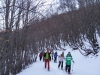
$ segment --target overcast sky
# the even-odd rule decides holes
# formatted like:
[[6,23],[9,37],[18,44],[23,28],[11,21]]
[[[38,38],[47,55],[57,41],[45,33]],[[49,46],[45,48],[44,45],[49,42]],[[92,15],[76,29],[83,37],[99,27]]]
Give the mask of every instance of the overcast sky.
[[54,13],[56,10],[56,8],[60,5],[57,4],[59,0],[44,0],[47,2],[44,4],[45,5],[40,8],[41,9],[41,13],[45,13],[51,11],[51,9]]
[[[51,12],[51,10],[54,14],[57,10],[55,9],[60,5],[57,4],[59,0],[43,0],[44,4],[42,4],[44,5],[40,7],[39,6],[38,11],[45,16],[47,13],[47,12]],[[0,29],[3,28],[3,24],[2,26],[3,22],[1,15],[0,14],[1,19],[0,17]],[[0,0],[0,8],[1,6],[1,1],[2,1],[4,0]],[[41,1],[42,1],[42,0],[41,0]]]

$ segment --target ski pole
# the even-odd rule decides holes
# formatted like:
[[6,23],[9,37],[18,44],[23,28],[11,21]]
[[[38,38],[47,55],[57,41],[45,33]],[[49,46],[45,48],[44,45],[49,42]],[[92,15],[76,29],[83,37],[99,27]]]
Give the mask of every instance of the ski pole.
[[72,70],[73,71],[74,62],[73,61]]

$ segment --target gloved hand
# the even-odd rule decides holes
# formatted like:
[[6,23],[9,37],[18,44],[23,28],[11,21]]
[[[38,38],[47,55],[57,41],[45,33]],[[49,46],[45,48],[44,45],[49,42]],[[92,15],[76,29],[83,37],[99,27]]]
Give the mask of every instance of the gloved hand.
[[75,63],[74,60],[73,63]]

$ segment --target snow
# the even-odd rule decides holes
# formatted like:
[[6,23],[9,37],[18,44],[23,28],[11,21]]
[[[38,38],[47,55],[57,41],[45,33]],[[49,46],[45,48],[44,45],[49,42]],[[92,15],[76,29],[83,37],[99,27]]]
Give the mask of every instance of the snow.
[[[66,47],[66,49],[68,50],[64,51],[64,55],[66,56],[66,54],[70,51],[73,57],[74,62],[75,61],[74,65],[73,62],[71,68],[74,70],[72,71],[71,69],[71,73],[73,73],[70,75],[100,75],[100,57],[100,53],[98,53],[99,56],[97,57],[90,56],[86,57],[80,54],[81,53],[77,50],[78,51],[72,51],[70,47]],[[44,68],[44,62],[39,60],[38,58],[37,61],[38,62],[36,62],[29,66],[29,67],[18,74],[16,75],[69,75],[65,72],[64,68],[62,71],[59,67],[58,69],[58,60],[57,63],[54,63],[53,59],[50,63],[50,71],[48,71],[48,70]],[[57,51],[59,56],[60,53],[62,53],[62,51]],[[65,65],[65,60],[64,62],[64,67]]]

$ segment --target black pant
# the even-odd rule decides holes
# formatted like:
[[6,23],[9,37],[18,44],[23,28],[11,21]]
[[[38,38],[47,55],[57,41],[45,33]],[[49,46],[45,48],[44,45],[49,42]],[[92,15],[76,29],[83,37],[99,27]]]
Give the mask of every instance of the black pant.
[[42,58],[43,57],[40,57],[40,62]]
[[57,62],[57,57],[54,57],[54,62]]
[[51,62],[51,55],[49,59]]
[[66,65],[66,69],[65,67],[66,73],[68,69],[68,73],[70,73],[71,67],[71,65]]
[[63,69],[63,61],[59,61],[58,68],[60,67],[61,64],[61,69]]

